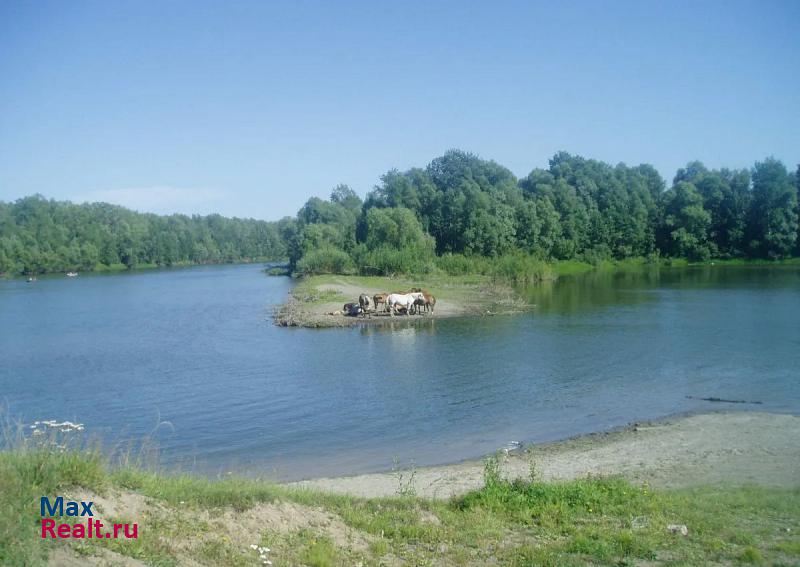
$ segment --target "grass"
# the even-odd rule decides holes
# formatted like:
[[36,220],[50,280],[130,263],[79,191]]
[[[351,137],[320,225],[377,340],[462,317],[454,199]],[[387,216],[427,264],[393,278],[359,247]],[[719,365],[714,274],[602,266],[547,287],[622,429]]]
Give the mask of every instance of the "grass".
[[[527,311],[531,306],[523,297],[525,288],[562,277],[572,277],[590,273],[635,272],[665,268],[695,266],[684,259],[650,258],[637,257],[620,260],[600,260],[593,263],[571,260],[546,263],[526,255],[509,255],[493,259],[446,255],[437,258],[442,267],[429,273],[412,275],[396,275],[391,277],[326,274],[301,277],[287,302],[276,309],[274,318],[277,324],[284,326],[335,327],[365,322],[382,322],[375,319],[360,319],[326,316],[325,313],[341,310],[343,304],[357,300],[358,292],[395,291],[419,287],[459,308],[457,315],[515,314]],[[711,267],[724,266],[776,265],[800,265],[800,258],[778,262],[739,260],[712,260],[703,264]],[[335,290],[344,287],[359,291],[344,294]]]
[[800,265],[800,257],[779,260],[753,259],[732,258],[734,259],[712,259],[705,262],[686,263],[689,265],[708,265],[731,266],[796,266]]
[[[361,291],[371,294],[379,291],[390,292],[419,287],[433,294],[439,302],[445,301],[458,310],[458,315],[512,314],[527,309],[528,304],[520,298],[510,285],[491,276],[478,274],[452,275],[438,273],[415,276],[399,276],[395,277],[340,275],[327,274],[302,277],[294,288],[288,300],[276,310],[274,316],[276,323],[283,326],[332,327],[365,322],[385,322],[383,318],[361,319],[329,316],[325,313],[341,310],[344,303],[356,301]],[[442,304],[438,302],[436,314],[443,314]],[[347,294],[342,293],[340,289],[348,289]]]
[[[474,274],[458,276],[434,275],[385,277],[377,276],[362,276],[320,275],[303,278],[293,292],[296,297],[309,297],[312,304],[325,303],[332,300],[346,299],[343,295],[337,292],[329,291],[320,291],[320,288],[342,284],[370,289],[380,289],[387,292],[407,290],[412,287],[422,287],[440,299],[461,300],[465,298],[475,289],[479,287],[488,287],[492,285],[491,277]],[[348,302],[355,298],[346,298]]]
[[[328,566],[361,564],[458,565],[796,565],[800,559],[800,490],[756,487],[714,487],[657,491],[616,478],[590,478],[568,482],[504,481],[500,461],[489,459],[483,488],[449,500],[430,500],[414,496],[410,490],[395,498],[369,499],[324,494],[240,478],[215,481],[197,477],[164,475],[133,468],[111,469],[96,451],[25,449],[0,452],[0,565],[42,565],[57,546],[68,545],[77,556],[107,555],[132,557],[149,565],[170,566],[192,561],[202,565],[262,565],[250,543],[270,548],[269,557],[276,565]],[[133,514],[122,514],[113,521],[138,522],[140,537],[136,540],[43,541],[39,537],[38,499],[43,495],[68,494],[77,499],[89,493],[101,495],[108,501],[119,502],[132,495],[148,503]],[[668,524],[686,524],[688,536],[668,532]]]

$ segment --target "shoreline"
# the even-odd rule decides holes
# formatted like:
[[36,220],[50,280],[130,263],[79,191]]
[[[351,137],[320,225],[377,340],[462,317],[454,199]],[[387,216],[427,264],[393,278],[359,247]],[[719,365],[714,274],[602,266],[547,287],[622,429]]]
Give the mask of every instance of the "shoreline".
[[[503,476],[509,479],[531,479],[531,463],[538,481],[564,481],[590,476],[621,476],[636,484],[646,484],[662,488],[682,488],[705,485],[739,485],[754,484],[772,487],[800,487],[800,414],[726,410],[681,413],[655,420],[636,423],[556,441],[530,445],[518,450],[498,454]],[[460,495],[483,486],[484,460],[473,459],[455,463],[377,473],[307,479],[283,484],[288,487],[363,497],[389,497],[410,491],[419,496],[440,499]]]
[[[512,287],[492,280],[485,276],[422,276],[415,278],[395,278],[368,276],[321,275],[304,277],[289,294],[283,303],[275,307],[272,315],[275,325],[285,327],[327,328],[395,324],[413,325],[420,322],[459,317],[476,317],[519,314],[533,307],[516,294]],[[360,294],[372,295],[417,287],[430,291],[438,299],[433,313],[389,316],[384,313],[374,313],[366,317],[350,317],[342,314],[342,304],[357,301]]]
[[[134,469],[110,470],[98,453],[24,451],[1,452],[0,480],[13,489],[0,494],[0,502],[10,511],[3,526],[15,564],[67,567],[118,565],[251,565],[268,556],[280,565],[419,565],[622,564],[737,564],[752,556],[758,564],[795,564],[800,554],[795,535],[800,529],[800,414],[724,411],[680,415],[532,447],[537,483],[506,484],[500,477],[531,479],[528,460],[515,454],[501,459],[486,480],[480,460],[410,471],[278,485],[234,476],[215,480]],[[63,494],[66,500],[93,502],[97,522],[138,524],[141,539],[121,544],[99,537],[86,542],[67,540],[42,548],[38,516],[26,503],[35,502],[44,494]],[[336,490],[320,481],[351,483]],[[635,539],[639,548],[626,546]]]

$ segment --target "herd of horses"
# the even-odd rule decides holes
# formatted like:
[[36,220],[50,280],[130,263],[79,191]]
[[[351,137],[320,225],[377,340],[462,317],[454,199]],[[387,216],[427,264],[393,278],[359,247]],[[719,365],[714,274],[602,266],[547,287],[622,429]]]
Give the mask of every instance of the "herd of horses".
[[346,303],[343,310],[345,315],[367,317],[374,313],[387,313],[391,316],[401,314],[410,315],[414,314],[433,313],[436,302],[436,298],[428,292],[420,288],[411,288],[410,290],[387,293],[379,293],[371,297],[366,294],[359,294],[358,303]]

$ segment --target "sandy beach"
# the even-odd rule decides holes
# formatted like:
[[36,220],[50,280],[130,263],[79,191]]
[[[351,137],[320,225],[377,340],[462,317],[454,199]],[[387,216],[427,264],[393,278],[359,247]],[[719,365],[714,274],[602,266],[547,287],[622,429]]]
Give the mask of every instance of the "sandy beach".
[[[621,475],[636,483],[646,483],[659,487],[684,487],[704,485],[731,485],[754,484],[765,486],[788,487],[800,486],[800,416],[773,413],[720,411],[665,419],[654,422],[640,423],[609,432],[592,434],[554,443],[530,446],[526,452],[501,456],[503,472],[509,478],[529,478],[532,462],[538,478],[545,480],[564,480],[593,475]],[[413,489],[418,496],[445,498],[481,487],[483,483],[483,461],[470,461],[450,465],[420,468],[413,471]],[[329,492],[369,497],[393,496],[397,494],[401,484],[407,488],[411,471],[405,470],[402,482],[397,472],[383,473],[334,478],[322,478],[297,482],[290,485]]]

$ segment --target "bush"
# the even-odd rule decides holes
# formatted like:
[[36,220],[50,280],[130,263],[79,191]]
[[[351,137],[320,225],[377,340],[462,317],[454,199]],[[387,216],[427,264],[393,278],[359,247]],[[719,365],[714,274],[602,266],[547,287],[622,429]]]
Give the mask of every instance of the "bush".
[[489,273],[490,263],[490,259],[479,256],[467,256],[460,254],[456,254],[446,253],[436,259],[436,266],[447,274],[452,276],[478,274],[485,275]]
[[363,275],[371,275],[390,276],[394,274],[424,274],[429,273],[435,269],[434,257],[431,249],[426,246],[420,246],[397,248],[386,246],[382,246],[371,251],[363,247],[358,248],[355,253],[360,271]]
[[496,257],[468,256],[457,254],[444,254],[436,259],[436,266],[449,275],[455,276],[466,275],[487,275],[499,280],[503,280],[523,285],[556,278],[556,273],[551,265],[533,256],[520,252],[515,252]]
[[525,285],[542,281],[555,279],[555,274],[553,268],[545,262],[527,254],[519,253],[504,255],[492,260],[492,266],[490,275],[497,279],[502,279],[510,281],[516,284],[520,284]]
[[297,263],[295,270],[298,274],[307,275],[323,274],[327,273],[344,274],[351,274],[355,273],[355,266],[350,256],[342,250],[334,247],[329,246],[307,252]]
[[583,252],[583,254],[578,256],[583,258],[581,259],[587,263],[596,266],[604,262],[612,260],[612,255],[608,246],[601,244]]

